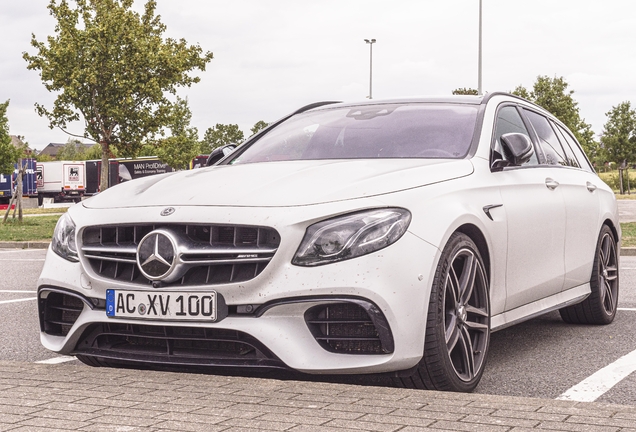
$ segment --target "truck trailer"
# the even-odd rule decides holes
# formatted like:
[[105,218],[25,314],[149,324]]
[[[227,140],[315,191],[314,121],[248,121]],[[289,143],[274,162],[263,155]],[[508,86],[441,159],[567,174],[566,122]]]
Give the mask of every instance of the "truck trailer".
[[39,162],[36,167],[37,175],[37,187],[38,205],[42,206],[44,198],[53,198],[54,202],[72,201],[79,202],[84,195],[86,186],[85,181],[86,178],[85,173],[86,169],[84,161],[54,161],[52,162]]

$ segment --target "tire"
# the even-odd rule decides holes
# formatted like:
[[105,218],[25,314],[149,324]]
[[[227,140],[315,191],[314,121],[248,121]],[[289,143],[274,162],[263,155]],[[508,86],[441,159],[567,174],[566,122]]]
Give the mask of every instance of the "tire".
[[434,278],[430,294],[424,351],[424,356],[411,377],[402,378],[402,385],[413,388],[461,392],[472,392],[478,384],[484,371],[489,346],[490,332],[490,313],[489,284],[483,260],[474,242],[467,236],[461,233],[455,233],[450,238],[442,253]]
[[619,287],[618,254],[617,244],[612,230],[605,224],[599,234],[594,259],[592,273],[590,281],[591,293],[583,302],[560,309],[560,315],[565,322],[575,324],[583,324],[606,325],[611,323],[615,318],[618,302]]

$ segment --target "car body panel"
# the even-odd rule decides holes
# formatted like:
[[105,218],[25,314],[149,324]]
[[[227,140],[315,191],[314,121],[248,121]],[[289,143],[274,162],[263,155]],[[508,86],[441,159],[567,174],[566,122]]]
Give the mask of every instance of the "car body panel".
[[[134,290],[151,293],[168,292],[186,288],[121,281],[98,275],[81,249],[84,231],[91,227],[113,227],[143,224],[155,227],[211,224],[227,226],[272,228],[280,237],[280,243],[265,269],[247,281],[187,286],[187,292],[216,291],[229,307],[271,305],[261,315],[229,315],[216,322],[187,322],[188,327],[237,331],[250,335],[264,345],[288,368],[314,374],[395,373],[417,366],[423,357],[431,290],[445,246],[458,230],[472,237],[483,257],[489,286],[491,329],[496,330],[585,299],[591,292],[590,280],[598,235],[604,223],[610,225],[620,238],[617,206],[611,189],[589,170],[551,165],[492,168],[491,145],[497,109],[503,104],[514,104],[550,115],[526,101],[507,95],[495,95],[484,98],[457,98],[458,103],[482,104],[470,154],[463,159],[362,159],[298,160],[230,165],[231,156],[212,167],[148,177],[118,185],[69,209],[68,214],[77,227],[75,239],[80,249],[78,262],[71,262],[49,249],[38,285],[40,292],[53,288],[80,295],[87,302],[104,302],[107,289]],[[310,226],[344,215],[393,208],[408,210],[410,221],[406,232],[393,244],[357,257],[309,267],[292,263]],[[394,349],[380,354],[345,354],[327,351],[318,341],[305,320],[311,307],[335,303],[343,297],[361,299],[375,306],[386,321],[394,342]],[[156,320],[106,317],[105,310],[85,305],[65,337],[41,332],[42,345],[61,354],[75,354],[87,328],[95,323],[120,323],[175,327],[186,324]],[[407,103],[428,103],[411,99]],[[436,98],[429,103],[445,103]]]
[[[421,159],[379,159],[375,160],[329,160],[273,162],[232,166],[218,166],[151,177],[132,183],[126,182],[82,203],[86,208],[110,208],[117,207],[205,205],[212,206],[271,207],[301,206],[375,196],[470,175],[473,168],[469,160]],[[207,185],[214,185],[209,191]]]

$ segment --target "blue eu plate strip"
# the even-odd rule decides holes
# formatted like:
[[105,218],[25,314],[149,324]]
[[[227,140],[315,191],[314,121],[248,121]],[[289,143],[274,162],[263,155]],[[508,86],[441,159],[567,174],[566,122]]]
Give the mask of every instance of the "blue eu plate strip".
[[106,294],[106,312],[107,316],[115,316],[115,290],[111,289],[107,289]]

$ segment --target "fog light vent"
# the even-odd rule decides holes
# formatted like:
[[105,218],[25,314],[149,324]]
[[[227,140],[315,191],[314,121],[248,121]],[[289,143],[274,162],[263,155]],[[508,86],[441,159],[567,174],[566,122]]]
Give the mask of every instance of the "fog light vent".
[[323,348],[330,352],[350,354],[384,354],[393,352],[393,339],[384,315],[372,304],[364,302],[343,302],[314,306],[305,312],[305,320],[313,336]]
[[84,302],[78,297],[57,292],[48,292],[48,296],[39,298],[40,306],[40,312],[43,316],[42,324],[43,330],[46,334],[57,336],[66,336],[84,308]]

